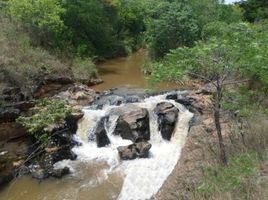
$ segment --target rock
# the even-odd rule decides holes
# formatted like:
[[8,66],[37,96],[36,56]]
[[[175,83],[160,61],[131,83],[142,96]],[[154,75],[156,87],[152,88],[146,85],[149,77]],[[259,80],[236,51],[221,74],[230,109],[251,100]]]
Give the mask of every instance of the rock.
[[55,178],[61,178],[66,175],[70,173],[70,169],[67,167],[63,167],[65,168],[55,169],[51,170],[50,175]]
[[174,130],[178,116],[179,111],[172,103],[166,102],[161,102],[160,104],[159,102],[154,110],[155,113],[158,117],[157,122],[158,120],[158,127],[161,133],[163,139],[170,140]]
[[107,135],[107,133],[105,129],[105,120],[107,120],[106,116],[105,118],[104,116],[98,123],[96,128],[95,133],[97,145],[99,147],[103,147],[111,143],[110,142],[110,141]]
[[119,146],[117,149],[119,153],[120,158],[123,160],[132,160],[138,158],[148,158],[149,154],[149,151],[151,147],[151,144],[147,142],[140,142],[125,146]]
[[110,105],[118,106],[122,104],[123,103],[125,103],[125,99],[123,97],[116,95],[112,95],[108,94],[110,95],[104,95],[102,96],[97,100],[93,103],[93,107],[96,109],[101,109],[105,106],[112,106]]
[[173,93],[169,93],[166,97],[167,100],[176,100],[178,97],[178,93],[176,92],[171,92]]
[[19,117],[20,113],[21,113],[19,109],[14,108],[10,107],[1,107],[0,110],[0,122],[11,122],[15,121],[16,118]]
[[30,168],[30,172],[32,177],[39,180],[43,180],[49,177],[49,175],[47,171],[39,166],[40,165],[35,165],[31,167]]
[[92,79],[88,81],[87,80],[87,85],[90,86],[98,85],[99,84],[103,83],[104,81],[100,79]]
[[132,140],[134,142],[141,139],[148,140],[150,139],[149,119],[149,115],[148,111],[144,108],[141,108],[133,105],[126,105],[118,109],[111,112],[120,113],[115,129],[113,134],[118,135],[119,135],[124,139]]
[[3,172],[5,173],[0,172],[0,186],[4,185],[11,181],[14,177],[14,174],[11,172]]
[[73,83],[73,81],[71,77],[65,76],[48,76],[50,77],[46,77],[38,83],[33,92],[32,92],[34,97],[37,98],[51,97],[56,94],[70,87]]
[[5,87],[2,91],[2,96],[4,101],[16,102],[25,100],[25,95],[20,91],[22,90],[18,87]]
[[8,122],[4,123],[0,123],[0,141],[7,141],[24,136],[27,136],[28,134],[26,130],[22,125],[15,122]]
[[73,85],[66,90],[61,92],[54,96],[54,98],[55,98],[67,101],[69,105],[73,107],[78,106],[86,106],[93,102],[98,96],[95,91],[91,89],[85,85]]
[[141,100],[141,98],[139,96],[135,95],[130,95],[132,96],[127,96],[125,99],[126,103],[134,103],[142,101]]

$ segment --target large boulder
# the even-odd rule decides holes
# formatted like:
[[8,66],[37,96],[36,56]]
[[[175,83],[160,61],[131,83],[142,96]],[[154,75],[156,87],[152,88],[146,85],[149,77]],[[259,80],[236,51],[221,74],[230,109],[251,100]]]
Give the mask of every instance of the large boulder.
[[132,105],[126,105],[118,109],[111,112],[114,113],[112,112],[119,114],[119,115],[115,129],[113,133],[116,135],[120,135],[123,139],[127,139],[132,141],[135,142],[142,140],[149,140],[150,138],[149,117],[149,113],[147,109]]
[[149,154],[149,151],[151,147],[151,144],[147,142],[146,143],[145,141],[136,143],[126,146],[119,146],[117,149],[119,153],[120,158],[123,160],[132,160],[138,158],[148,158]]
[[105,120],[107,120],[106,116],[105,118],[104,116],[98,123],[96,128],[95,131],[95,136],[96,142],[98,147],[103,147],[111,143],[110,142],[110,141],[107,135],[107,133],[105,129]]
[[172,103],[166,102],[160,102],[162,103],[158,103],[154,110],[155,114],[157,115],[158,127],[161,133],[163,139],[168,140],[170,140],[174,131],[176,123],[178,116],[179,111]]

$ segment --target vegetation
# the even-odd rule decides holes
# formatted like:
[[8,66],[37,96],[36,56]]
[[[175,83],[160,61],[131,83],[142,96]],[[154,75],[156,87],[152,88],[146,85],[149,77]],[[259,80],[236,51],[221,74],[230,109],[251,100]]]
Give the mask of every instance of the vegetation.
[[230,157],[229,165],[227,167],[219,166],[207,167],[204,171],[204,181],[196,190],[204,196],[208,196],[214,192],[226,192],[233,191],[238,189],[242,189],[243,186],[248,180],[250,178],[257,175],[257,171],[259,166],[257,155],[254,153],[244,153],[246,154],[241,154]]
[[[0,0],[0,56],[0,81],[23,88],[30,89],[34,82],[50,75],[61,75],[72,77],[75,81],[85,83],[89,79],[98,75],[93,61],[103,59],[126,55],[131,52],[143,47],[148,49],[151,60],[144,68],[145,72],[150,75],[152,82],[158,82],[165,80],[180,82],[193,78],[201,79],[206,83],[211,83],[215,90],[213,97],[214,102],[213,109],[215,124],[217,130],[221,161],[226,165],[210,166],[204,170],[203,184],[196,186],[196,191],[203,199],[209,199],[225,192],[230,193],[235,198],[235,191],[244,191],[248,186],[246,181],[252,181],[259,170],[259,163],[263,163],[266,158],[267,139],[264,134],[266,130],[261,130],[257,127],[252,128],[251,118],[257,111],[262,113],[262,118],[266,117],[267,111],[268,72],[268,5],[266,0],[252,0],[242,1],[233,5],[226,5],[217,0],[89,0],[67,0],[63,1],[55,0]],[[37,103],[37,107],[32,116],[17,119],[40,141],[46,140],[47,136],[43,128],[64,118],[70,114],[70,110],[66,108],[62,102],[44,100]],[[235,148],[227,142],[229,135],[224,137],[221,132],[221,118],[227,113],[238,124],[244,122],[234,135],[241,135],[242,139]],[[244,136],[246,127],[251,131]],[[227,161],[229,156],[229,165]]]
[[247,21],[252,22],[261,21],[268,18],[268,4],[266,0],[250,0],[244,1],[244,0],[238,3],[238,4],[244,11],[244,17]]
[[74,77],[74,79],[79,81],[82,78],[87,78],[88,80],[96,76],[96,68],[90,58],[61,59],[56,56],[51,54],[50,52],[39,46],[32,45],[30,35],[13,24],[4,16],[0,14],[0,53],[1,57],[0,66],[0,82],[10,86],[20,87],[23,92],[30,94],[24,94],[29,97],[32,92],[32,87],[38,85],[46,76],[57,76]]
[[21,124],[25,127],[26,127],[27,131],[35,137],[39,142],[43,143],[47,141],[50,136],[49,137],[48,133],[43,129],[58,122],[64,119],[70,115],[71,115],[72,110],[66,106],[65,102],[60,100],[56,100],[40,99],[42,100],[37,100],[36,103],[35,107],[31,116],[20,116],[17,120],[17,122]]

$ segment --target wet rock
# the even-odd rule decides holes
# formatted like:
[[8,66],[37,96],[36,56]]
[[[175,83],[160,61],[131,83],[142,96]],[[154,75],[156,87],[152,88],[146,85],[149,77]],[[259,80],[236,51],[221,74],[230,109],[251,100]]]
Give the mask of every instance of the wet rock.
[[130,95],[132,96],[127,96],[125,99],[126,103],[134,103],[142,101],[141,100],[141,98],[139,96],[135,95]]
[[138,158],[148,158],[149,154],[149,151],[151,147],[151,144],[147,142],[138,142],[140,143],[136,143],[126,146],[119,146],[117,149],[119,153],[120,158],[123,160],[132,160]]
[[49,175],[47,171],[39,166],[40,165],[35,165],[30,167],[30,172],[33,178],[40,180],[43,180],[49,177]]
[[149,140],[150,139],[149,118],[149,113],[146,109],[131,105],[125,105],[119,109],[112,112],[115,112],[120,113],[115,129],[113,134],[118,135],[119,135],[124,139],[133,140],[131,141],[135,142],[139,139]]
[[187,108],[189,108],[190,105],[191,107],[194,101],[192,98],[185,97],[181,97],[179,98],[178,98],[175,100],[176,102],[181,104],[185,106]]
[[178,116],[179,111],[172,103],[166,102],[161,102],[160,104],[159,102],[154,110],[154,111],[158,118],[157,120],[158,122],[158,127],[161,133],[163,139],[170,140],[172,136],[173,132],[175,128],[176,123]]
[[95,131],[95,135],[98,148],[99,147],[103,147],[111,143],[110,142],[110,141],[107,135],[107,133],[105,129],[105,120],[107,120],[106,117],[103,117],[98,123]]
[[120,104],[125,103],[125,99],[123,97],[116,95],[105,95],[103,96],[102,96],[97,100],[93,103],[93,107],[96,109],[101,109],[105,106],[113,106],[111,105],[117,106],[122,105]]
[[55,169],[51,170],[50,175],[55,178],[61,178],[66,175],[70,173],[70,169],[67,167],[63,167],[65,168]]
[[167,101],[168,100],[176,100],[178,97],[178,93],[177,92],[173,92],[171,93],[166,96]]

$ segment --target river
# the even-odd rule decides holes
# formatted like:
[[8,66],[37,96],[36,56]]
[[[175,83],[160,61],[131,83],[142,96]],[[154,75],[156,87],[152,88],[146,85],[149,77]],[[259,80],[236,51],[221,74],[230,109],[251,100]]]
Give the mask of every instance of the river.
[[[165,95],[158,95],[160,96],[150,97],[139,103],[136,103],[137,106],[148,109],[150,116],[150,127],[152,148],[149,159],[138,159],[131,161],[122,161],[118,158],[117,147],[123,145],[129,144],[130,142],[119,138],[111,134],[112,128],[107,128],[112,145],[102,148],[97,148],[95,143],[89,142],[87,138],[96,124],[103,116],[107,115],[113,107],[107,107],[101,110],[96,110],[89,108],[84,109],[85,115],[79,124],[77,135],[77,140],[81,142],[82,146],[76,147],[72,150],[79,156],[76,161],[65,160],[56,164],[55,167],[68,166],[71,170],[71,174],[66,176],[61,179],[50,179],[40,182],[29,177],[22,177],[13,181],[0,191],[0,200],[113,200],[117,199],[122,200],[142,200],[149,199],[161,186],[174,167],[178,159],[188,131],[188,123],[193,115],[181,105],[171,100],[165,100]],[[112,88],[121,86],[140,87],[144,88],[149,85],[139,69],[146,60],[146,51],[139,51],[127,57],[110,60],[98,65],[100,76],[105,83],[92,87],[96,90],[101,91]],[[170,142],[165,141],[159,137],[159,133],[157,129],[157,121],[153,113],[153,109],[158,102],[168,101],[173,103],[180,111],[174,135]],[[176,88],[176,85],[168,83],[163,83],[157,88],[169,89]],[[113,119],[110,123],[114,123]]]
[[[142,50],[137,51],[126,57],[122,57],[113,59],[100,63],[97,65],[99,76],[104,82],[104,83],[91,87],[98,91],[108,90],[112,88],[126,86],[130,87],[147,88],[152,89],[148,81],[144,75],[141,70],[142,65],[145,63],[148,58],[146,50],[140,49]],[[171,82],[162,82],[153,87],[154,89],[161,90],[174,89],[178,89],[179,85],[175,83]]]

